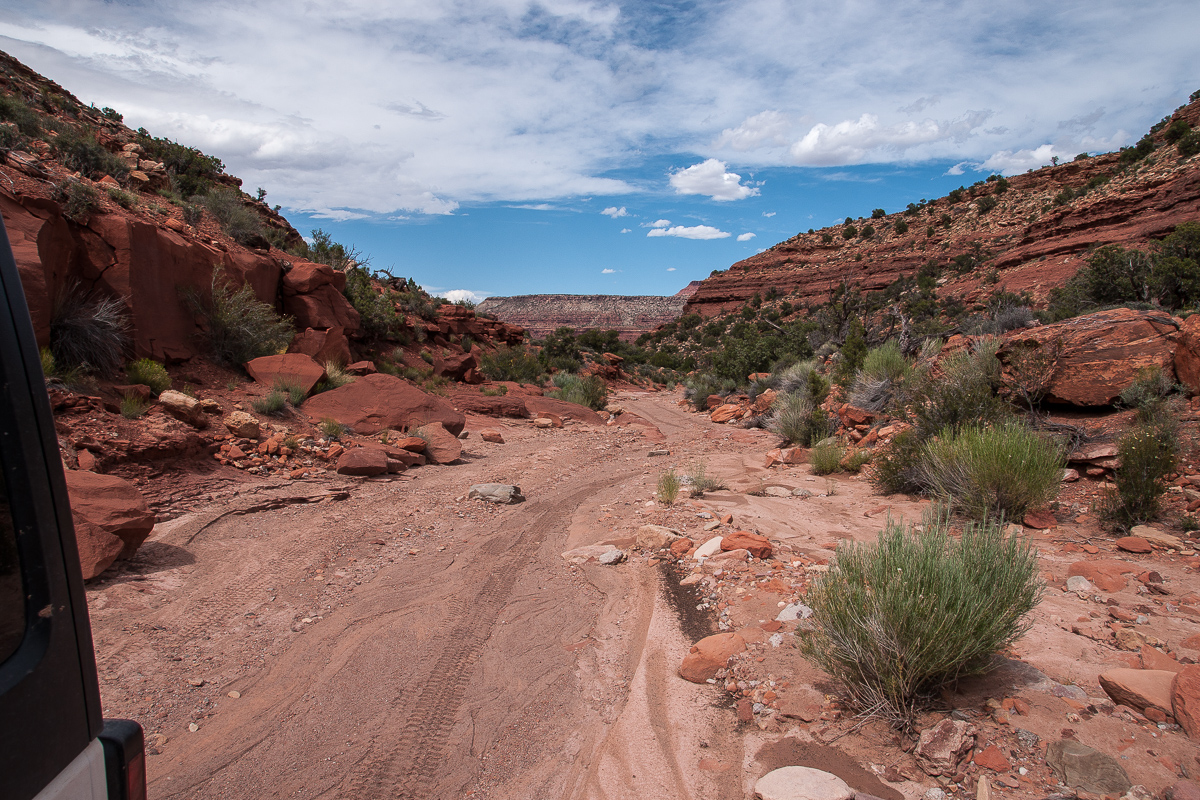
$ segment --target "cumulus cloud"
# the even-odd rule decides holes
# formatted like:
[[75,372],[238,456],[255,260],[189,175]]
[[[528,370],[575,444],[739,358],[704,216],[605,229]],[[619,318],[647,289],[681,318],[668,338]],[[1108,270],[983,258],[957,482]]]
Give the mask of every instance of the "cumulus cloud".
[[748,241],[756,237],[756,234],[752,232],[747,232],[737,236],[736,240],[739,242],[743,242]]
[[755,149],[764,146],[785,146],[789,143],[786,135],[789,127],[788,119],[778,111],[767,110],[748,118],[736,127],[724,129],[715,143],[716,147],[728,146],[735,150],[744,151]]
[[624,234],[631,233],[631,229],[627,228],[622,228],[620,232],[620,233]]
[[1057,156],[1061,159],[1068,159],[1074,155],[1068,156],[1065,152],[1056,151],[1053,144],[1045,144],[1036,148],[1013,151],[1006,150],[995,153],[979,165],[978,169],[1010,175],[1026,171],[1031,168],[1035,169],[1050,164],[1053,157]]
[[477,303],[481,302],[489,296],[489,293],[462,289],[448,290],[442,296],[453,302],[467,301],[473,303]]
[[615,270],[610,268],[606,268],[601,270],[601,274],[611,274],[615,273]]
[[864,112],[857,120],[845,120],[832,126],[822,123],[815,125],[799,140],[791,146],[789,153],[796,164],[822,166],[863,163],[872,159],[887,160],[888,155],[895,157],[914,147],[944,141],[963,142],[992,115],[992,111],[969,111],[957,120],[939,122],[931,119],[901,122],[891,125],[882,125],[876,115]]
[[601,214],[609,216],[614,219],[629,216],[626,207],[614,207],[607,207],[600,212]]
[[700,240],[706,240],[728,238],[731,234],[714,227],[705,225],[689,226],[676,226],[665,228],[654,228],[647,232],[647,237],[675,237]]
[[755,187],[740,185],[741,175],[726,171],[726,163],[711,157],[701,163],[677,171],[671,174],[669,182],[677,194],[692,195],[706,195],[717,201],[733,201],[760,194],[760,190]]
[[660,219],[651,223],[647,223],[643,224],[643,227],[658,228],[664,228],[670,226],[670,221],[665,219]]

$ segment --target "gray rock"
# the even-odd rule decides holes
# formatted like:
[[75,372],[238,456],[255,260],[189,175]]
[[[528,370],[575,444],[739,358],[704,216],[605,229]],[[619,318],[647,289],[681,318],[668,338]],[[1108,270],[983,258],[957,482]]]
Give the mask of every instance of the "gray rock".
[[648,550],[656,550],[668,546],[681,537],[679,531],[658,525],[649,524],[639,527],[636,536],[636,547]]
[[601,563],[611,565],[619,562],[624,559],[624,553],[618,548],[613,545],[589,545],[562,553],[562,557],[571,564],[581,564],[593,559]]
[[1058,778],[1068,786],[1099,794],[1121,795],[1130,789],[1132,785],[1127,773],[1113,757],[1073,740],[1063,739],[1049,745],[1046,756],[1047,763]]
[[781,486],[767,486],[765,490],[766,495],[774,497],[787,497],[792,496],[792,490]]
[[525,500],[518,486],[511,485],[491,483],[474,485],[469,489],[468,499],[479,499],[498,504],[515,504]]
[[941,788],[933,787],[927,790],[922,797],[925,800],[947,800],[947,794]]
[[614,565],[620,563],[625,560],[625,553],[619,549],[613,548],[600,555],[597,559],[598,563],[605,565]]
[[776,620],[781,622],[794,621],[811,617],[813,613],[813,609],[802,603],[793,603],[784,607],[777,616]]
[[665,456],[670,455],[670,450],[657,449],[659,450],[652,450],[648,452],[648,457]]
[[813,494],[810,490],[803,488],[797,488],[791,491],[792,496],[801,497],[799,498],[806,499],[811,498]]
[[1076,575],[1068,578],[1066,584],[1068,591],[1073,592],[1090,592],[1094,591],[1094,587],[1085,577]]
[[830,773],[811,768],[799,766],[787,766],[768,773],[758,780],[754,785],[755,797],[761,800],[853,800],[855,793],[842,779]]

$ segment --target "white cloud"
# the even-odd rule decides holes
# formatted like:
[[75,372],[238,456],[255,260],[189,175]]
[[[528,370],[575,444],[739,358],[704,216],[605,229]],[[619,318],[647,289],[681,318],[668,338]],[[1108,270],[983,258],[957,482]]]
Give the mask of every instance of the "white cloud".
[[601,214],[609,216],[614,219],[629,216],[629,215],[625,206],[619,207],[608,207],[601,211]]
[[673,267],[669,267],[665,270],[668,272],[672,272],[677,271],[677,268]]
[[944,175],[952,176],[963,175],[965,166],[970,166],[969,162],[960,162],[947,169]]
[[751,150],[766,145],[780,147],[785,146],[789,143],[786,135],[789,125],[786,117],[778,111],[768,110],[747,118],[737,127],[724,129],[715,143],[716,147],[728,146],[735,150],[742,151]]
[[706,240],[728,238],[731,234],[710,226],[700,225],[691,227],[677,226],[666,228],[655,228],[647,232],[647,237],[663,237],[667,236],[700,240]]
[[1023,172],[1031,168],[1036,169],[1042,166],[1051,164],[1051,159],[1056,155],[1063,159],[1067,158],[1066,153],[1056,152],[1053,144],[1045,144],[1033,149],[1026,149],[1015,151],[1002,151],[995,153],[983,162],[978,168],[1007,175]]
[[736,240],[739,242],[743,242],[748,241],[756,237],[756,234],[752,232],[747,232],[737,236]]
[[718,201],[729,201],[742,199],[760,194],[759,188],[740,185],[740,175],[726,171],[726,163],[711,157],[701,163],[677,171],[671,174],[669,182],[678,194],[693,195],[707,195]]
[[643,224],[643,227],[660,228],[664,228],[670,226],[670,221],[665,219],[660,219],[650,223]]
[[632,229],[626,228],[622,228],[620,232],[620,233],[625,234],[630,233]]
[[917,146],[949,141],[963,143],[992,115],[992,111],[969,111],[958,119],[942,123],[931,119],[899,122],[892,125],[881,125],[876,114],[864,113],[856,120],[846,120],[831,126],[819,122],[789,149],[794,163],[808,165],[836,165],[861,163],[872,160],[890,160]]
[[478,303],[487,298],[490,293],[459,289],[448,291],[441,295],[453,302],[468,301],[474,303]]
[[601,270],[601,274],[612,274],[616,271],[610,268],[606,268]]
[[772,211],[770,212],[762,212],[762,216],[768,218],[774,217],[777,213],[777,212]]

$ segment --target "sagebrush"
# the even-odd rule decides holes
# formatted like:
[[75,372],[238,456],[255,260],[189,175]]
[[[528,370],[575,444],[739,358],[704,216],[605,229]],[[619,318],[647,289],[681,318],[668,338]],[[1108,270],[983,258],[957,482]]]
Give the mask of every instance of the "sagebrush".
[[147,386],[155,396],[170,388],[171,382],[170,376],[163,365],[151,359],[143,358],[132,362],[126,366],[126,376],[131,384],[139,384]]
[[295,333],[292,317],[277,315],[273,306],[259,301],[252,288],[247,283],[235,289],[229,286],[221,269],[214,272],[208,297],[202,297],[195,291],[185,292],[185,300],[194,312],[204,317],[207,323],[207,336],[214,358],[221,363],[232,366],[239,366],[257,357],[279,353],[286,349]]

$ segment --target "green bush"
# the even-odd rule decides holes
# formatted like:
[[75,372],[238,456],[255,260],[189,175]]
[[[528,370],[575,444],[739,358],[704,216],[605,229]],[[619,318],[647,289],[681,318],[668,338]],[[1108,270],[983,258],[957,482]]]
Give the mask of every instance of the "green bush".
[[542,366],[536,355],[528,352],[524,346],[511,347],[502,346],[490,353],[484,353],[480,358],[480,370],[485,377],[492,381],[511,381],[521,383],[539,383],[543,374]]
[[339,422],[331,417],[323,417],[320,421],[317,427],[325,438],[331,441],[337,440],[346,432],[347,428]]
[[19,98],[14,96],[0,95],[0,121],[13,123],[24,137],[32,138],[39,136],[42,131],[41,117]]
[[208,298],[202,298],[196,291],[185,291],[184,298],[193,312],[203,316],[207,322],[207,335],[215,360],[227,365],[238,366],[257,357],[279,353],[285,350],[296,332],[291,317],[279,317],[272,306],[259,301],[252,288],[247,283],[234,290],[228,285],[221,270],[214,271]]
[[116,373],[124,360],[129,344],[128,332],[129,321],[124,302],[116,298],[93,296],[84,290],[76,280],[67,282],[57,294],[51,310],[50,329],[50,349],[59,370],[77,370],[109,376]]
[[1066,457],[1060,445],[1041,436],[1020,423],[1010,422],[989,427],[966,427],[956,433],[945,433],[927,443],[921,456],[920,481],[929,493],[976,519],[998,516],[1019,520],[1027,510],[1044,506],[1057,495]]
[[708,398],[713,395],[720,395],[735,389],[737,384],[733,380],[708,374],[699,375],[685,379],[685,396],[695,411],[702,412],[707,410]]
[[808,393],[792,393],[777,396],[767,427],[790,443],[806,447],[827,437],[831,428],[829,416]]
[[1136,370],[1134,382],[1119,394],[1119,398],[1122,404],[1129,407],[1138,408],[1158,402],[1180,388],[1157,364]]
[[499,385],[497,386],[492,386],[484,387],[481,391],[481,395],[491,397],[502,396],[506,395],[508,391],[508,387],[505,385]]
[[132,384],[140,384],[149,387],[155,396],[170,388],[171,380],[169,375],[163,365],[151,359],[143,358],[130,363],[126,368],[126,374],[128,381]]
[[75,171],[92,180],[99,180],[108,174],[119,181],[128,175],[129,169],[123,160],[111,153],[98,143],[91,132],[68,127],[53,138],[53,146],[60,160],[68,169]]
[[1200,130],[1192,130],[1177,141],[1177,146],[1180,156],[1187,158],[1195,155],[1200,152]]
[[842,458],[846,451],[833,440],[825,440],[813,447],[810,453],[811,472],[816,475],[828,475],[837,471]]
[[845,684],[850,699],[863,713],[884,715],[901,728],[910,728],[916,714],[933,702],[942,688],[966,676],[986,672],[993,664],[992,656],[1020,638],[1030,628],[1029,612],[1040,602],[1042,588],[1037,577],[1037,553],[1028,539],[1005,536],[997,521],[966,526],[959,540],[949,535],[949,516],[937,509],[926,515],[920,534],[890,518],[874,544],[840,543],[829,570],[812,584],[805,600],[813,609],[814,630],[800,635],[802,652]]
[[914,429],[899,432],[887,445],[877,448],[868,477],[876,491],[883,495],[898,494],[919,494],[925,489],[920,480],[919,470],[924,443]]
[[107,186],[105,190],[107,194],[112,200],[125,209],[129,209],[137,205],[137,197],[134,193],[127,192],[115,186]]
[[1101,507],[1101,516],[1119,527],[1126,528],[1155,519],[1160,512],[1161,498],[1166,491],[1166,478],[1177,466],[1180,450],[1177,418],[1167,402],[1161,402],[1142,406],[1135,424],[1118,441],[1118,454],[1120,465],[1115,476],[1116,489],[1104,498]]
[[357,265],[346,269],[346,285],[343,293],[360,316],[362,326],[369,336],[382,337],[395,332],[401,327],[403,322],[397,313],[395,305],[389,293],[378,291],[372,283],[369,273],[365,266]]
[[657,496],[660,501],[669,506],[673,504],[678,497],[680,489],[680,480],[673,467],[660,474],[657,485]]
[[303,386],[293,380],[282,378],[277,378],[274,382],[273,389],[278,392],[282,393],[294,407],[299,407],[307,396],[307,392]]
[[907,233],[909,229],[908,223],[902,219],[897,219],[893,227],[896,234],[903,235]]
[[93,211],[98,207],[98,194],[92,187],[73,179],[69,179],[54,185],[50,196],[61,205],[63,216],[81,225],[87,224]]
[[254,399],[251,403],[253,410],[258,413],[269,416],[281,416],[286,412],[287,406],[287,395],[278,389],[272,389],[268,394],[263,397]]
[[226,188],[214,188],[201,198],[192,197],[193,202],[201,202],[222,228],[234,241],[244,245],[254,243],[262,239],[263,230],[260,216],[245,204],[240,191]]
[[994,388],[999,384],[1000,365],[995,355],[998,340],[986,339],[976,343],[975,353],[960,351],[944,358],[941,363],[941,375],[927,378],[911,389],[910,407],[918,438],[924,440],[948,430],[957,431],[965,426],[987,424],[1005,419],[1010,413],[1007,406],[995,394]]
[[873,454],[871,449],[863,448],[856,451],[846,460],[845,467],[846,471],[857,474],[872,460]]
[[601,377],[593,376],[581,377],[573,374],[560,372],[555,374],[552,379],[554,384],[557,388],[549,391],[549,395],[558,399],[584,406],[597,411],[603,410],[607,404],[607,386]]
[[683,482],[687,484],[690,496],[694,498],[702,497],[707,492],[726,488],[725,484],[719,479],[707,474],[707,465],[699,461],[689,466],[685,474],[685,478]]

